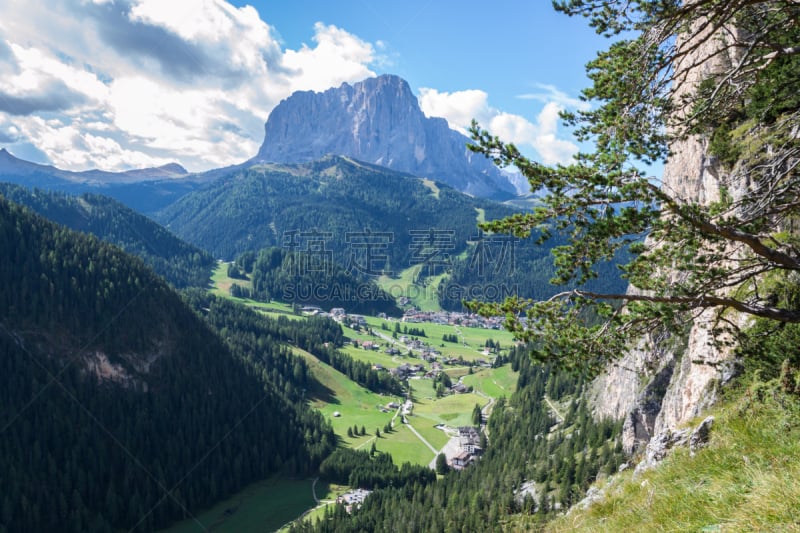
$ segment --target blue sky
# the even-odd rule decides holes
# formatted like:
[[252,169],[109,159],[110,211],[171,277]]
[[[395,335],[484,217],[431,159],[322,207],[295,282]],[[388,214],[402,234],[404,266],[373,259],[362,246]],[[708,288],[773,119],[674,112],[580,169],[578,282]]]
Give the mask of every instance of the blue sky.
[[0,146],[21,157],[76,170],[95,168],[121,170],[178,161],[192,172],[243,161],[255,154],[263,139],[263,125],[273,107],[296,90],[321,90],[388,72],[407,79],[427,115],[445,117],[454,129],[463,129],[472,117],[505,139],[517,143],[525,154],[547,163],[566,161],[577,148],[557,118],[557,110],[582,106],[576,97],[587,84],[583,67],[605,43],[583,21],[555,13],[548,1],[422,1],[312,0],[247,2],[215,0],[4,0],[0,5]]

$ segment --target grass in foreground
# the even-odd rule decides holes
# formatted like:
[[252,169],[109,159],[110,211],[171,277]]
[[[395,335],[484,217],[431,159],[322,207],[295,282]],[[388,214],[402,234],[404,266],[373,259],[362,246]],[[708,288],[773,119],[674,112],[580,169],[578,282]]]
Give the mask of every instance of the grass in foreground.
[[755,383],[729,394],[730,399],[714,409],[715,420],[709,446],[691,457],[687,449],[678,449],[657,468],[634,479],[626,472],[608,489],[606,499],[586,510],[576,510],[550,524],[547,532],[588,531],[800,531],[800,398],[784,395],[774,384]]

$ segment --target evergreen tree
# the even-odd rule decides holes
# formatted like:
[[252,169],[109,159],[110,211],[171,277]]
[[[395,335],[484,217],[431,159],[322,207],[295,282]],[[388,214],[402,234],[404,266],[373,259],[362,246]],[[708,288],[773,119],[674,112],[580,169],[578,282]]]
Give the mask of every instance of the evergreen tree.
[[436,458],[435,467],[437,474],[444,475],[449,471],[449,467],[446,457],[444,453],[439,453]]
[[472,414],[472,421],[474,426],[479,427],[482,423],[483,415],[482,410],[479,404],[475,404]]
[[[624,352],[629,342],[659,326],[675,330],[695,312],[711,308],[722,325],[728,323],[727,310],[780,322],[800,322],[798,303],[784,299],[783,280],[800,270],[800,253],[790,221],[800,216],[800,186],[795,163],[800,152],[800,103],[795,84],[800,74],[800,9],[794,0],[749,0],[689,2],[652,0],[596,2],[565,0],[554,3],[560,12],[586,17],[599,34],[615,38],[610,46],[586,67],[593,86],[583,91],[583,97],[596,105],[589,110],[563,114],[567,124],[575,127],[578,140],[592,144],[594,149],[577,155],[573,164],[548,167],[523,156],[514,145],[504,143],[473,123],[474,150],[502,165],[515,165],[543,197],[535,211],[482,224],[482,229],[524,237],[537,230],[540,243],[559,233],[569,241],[554,249],[557,283],[585,282],[599,275],[596,266],[627,246],[633,256],[622,268],[636,291],[613,293],[571,287],[546,300],[509,299],[502,303],[471,303],[469,307],[484,314],[509,316],[510,326],[520,338],[542,341],[535,355],[542,360],[557,360],[594,372]],[[642,165],[665,160],[671,149],[693,137],[703,139],[721,156],[727,178],[715,202],[703,204],[666,187],[660,188]],[[587,312],[603,320],[586,324]],[[527,316],[525,325],[513,318]]]

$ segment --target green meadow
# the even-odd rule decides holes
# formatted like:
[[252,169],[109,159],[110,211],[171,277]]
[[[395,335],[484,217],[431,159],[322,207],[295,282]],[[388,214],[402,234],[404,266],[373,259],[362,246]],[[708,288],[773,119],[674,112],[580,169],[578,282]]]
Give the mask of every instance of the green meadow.
[[[334,430],[346,446],[357,447],[374,436],[376,428],[381,430],[394,417],[394,409],[387,412],[382,411],[389,402],[401,403],[402,399],[374,393],[362,387],[309,353],[298,349],[294,351],[305,358],[318,384],[307,392],[312,405],[330,420]],[[355,425],[360,429],[363,425],[366,431],[366,436],[348,437],[347,430]],[[340,416],[333,416],[336,412]]]
[[510,397],[516,389],[516,385],[518,376],[518,372],[511,371],[511,365],[506,365],[496,369],[482,369],[470,375],[469,374],[463,377],[462,381],[465,385],[474,387],[474,389],[494,398],[498,398],[502,396]]
[[448,396],[435,400],[423,400],[415,404],[414,416],[411,420],[412,424],[417,425],[417,419],[425,419],[434,425],[443,424],[453,427],[472,425],[472,410],[476,404],[484,406],[489,400],[475,394],[457,394]]

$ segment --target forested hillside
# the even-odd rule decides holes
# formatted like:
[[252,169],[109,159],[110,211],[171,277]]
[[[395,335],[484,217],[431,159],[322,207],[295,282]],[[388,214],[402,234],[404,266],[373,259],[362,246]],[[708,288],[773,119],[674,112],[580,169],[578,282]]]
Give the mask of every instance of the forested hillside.
[[333,261],[308,252],[296,252],[279,248],[267,248],[256,253],[241,254],[228,270],[232,274],[249,280],[249,288],[235,283],[231,289],[233,297],[246,297],[265,302],[274,300],[301,305],[319,306],[327,310],[337,307],[345,308],[352,313],[376,315],[383,313],[396,317],[402,314],[391,295],[381,290],[373,280],[355,270],[348,271]]
[[[517,239],[507,235],[486,234],[470,248],[465,257],[454,258],[448,275],[437,288],[437,296],[441,308],[451,310],[463,310],[463,300],[475,300],[499,302],[511,295],[538,300],[545,300],[566,289],[562,286],[552,283],[558,272],[552,254],[553,248],[564,245],[567,240],[555,237],[545,246],[536,244],[537,234],[523,239]],[[617,266],[627,261],[629,255],[627,250],[619,250],[612,261],[605,261],[597,266],[597,276],[580,285],[584,290],[611,293],[624,293],[628,283]],[[567,288],[578,286],[574,281]]]
[[210,254],[179,239],[158,224],[113,199],[96,194],[86,193],[80,196],[72,196],[65,193],[53,192],[37,189],[31,190],[15,184],[0,183],[0,193],[7,199],[26,206],[46,218],[80,232],[90,233],[105,241],[118,246],[127,252],[141,258],[156,272],[177,288],[192,286],[203,287],[207,285],[214,260]]
[[[0,500],[0,530],[8,532],[54,531],[73,532],[148,531],[193,513],[252,482],[280,472],[299,474],[313,471],[333,445],[333,432],[317,413],[287,400],[296,394],[273,387],[277,380],[265,375],[249,360],[259,353],[256,347],[239,346],[232,350],[166,284],[140,261],[109,245],[55,224],[0,198],[0,366],[0,477],[4,486]],[[268,338],[259,345],[266,350],[279,351]]]
[[272,246],[295,246],[303,250],[309,238],[333,252],[336,262],[346,266],[354,253],[361,254],[367,242],[375,244],[379,256],[370,264],[370,270],[397,272],[424,260],[423,247],[431,244],[430,230],[438,230],[444,246],[440,251],[455,255],[464,250],[468,239],[476,234],[477,208],[500,209],[500,213],[486,213],[493,218],[510,213],[497,204],[472,198],[444,185],[435,184],[381,167],[333,156],[307,164],[254,166],[219,179],[205,188],[187,195],[158,214],[156,219],[184,239],[211,252],[215,257],[230,260],[242,252]]
[[275,384],[279,390],[285,390],[289,398],[296,401],[303,397],[297,392],[311,387],[307,366],[303,359],[294,355],[285,345],[290,345],[306,351],[343,374],[353,381],[375,392],[400,395],[404,392],[401,384],[388,373],[375,371],[367,362],[356,360],[339,350],[342,346],[344,338],[341,325],[328,317],[310,317],[306,320],[294,320],[285,316],[270,318],[244,306],[200,291],[189,291],[186,297],[193,307],[204,314],[207,320],[234,349],[246,354],[245,359],[258,371]]

